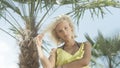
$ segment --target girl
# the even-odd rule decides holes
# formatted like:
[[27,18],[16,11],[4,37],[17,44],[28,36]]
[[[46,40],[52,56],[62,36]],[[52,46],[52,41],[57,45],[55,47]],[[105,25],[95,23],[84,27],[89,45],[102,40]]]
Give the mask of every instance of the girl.
[[88,42],[83,42],[81,43],[77,42],[74,40],[75,36],[73,25],[71,20],[69,16],[65,15],[61,15],[60,17],[59,15],[52,25],[50,29],[51,31],[52,37],[53,35],[54,40],[57,44],[62,43],[64,42],[63,46],[60,47],[56,49],[52,49],[51,54],[50,52],[50,56],[51,57],[47,58],[46,57],[43,53],[41,48],[42,42],[42,38],[44,35],[45,34],[41,34],[36,37],[37,38],[36,41],[39,57],[42,63],[43,67],[44,68],[89,68],[88,64],[89,64],[91,56],[91,44]]

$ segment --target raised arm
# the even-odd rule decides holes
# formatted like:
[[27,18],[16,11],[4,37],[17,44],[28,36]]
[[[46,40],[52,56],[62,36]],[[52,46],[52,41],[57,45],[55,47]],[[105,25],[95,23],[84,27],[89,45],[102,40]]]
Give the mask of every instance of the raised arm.
[[55,68],[56,56],[56,50],[58,49],[53,48],[50,53],[49,60],[51,64],[51,67],[54,68]]
[[77,67],[81,68],[88,65],[90,61],[91,57],[91,44],[89,42],[85,42],[84,45],[85,45],[84,48],[84,55],[82,59],[74,61],[74,62],[69,63],[62,66],[64,68],[79,68]]
[[42,45],[42,38],[44,35],[45,34],[41,34],[36,37],[36,42],[38,53],[40,59],[43,66],[43,68],[52,68],[51,65],[51,64],[48,58],[44,55],[41,47]]

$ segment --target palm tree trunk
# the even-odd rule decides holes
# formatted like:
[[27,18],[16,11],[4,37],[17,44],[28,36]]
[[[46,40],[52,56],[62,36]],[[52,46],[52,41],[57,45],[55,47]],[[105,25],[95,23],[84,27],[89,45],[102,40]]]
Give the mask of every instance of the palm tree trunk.
[[20,43],[20,50],[21,52],[19,56],[20,63],[19,64],[19,68],[39,68],[39,60],[37,50],[34,42],[33,39],[29,39],[31,40],[26,40]]
[[113,68],[112,65],[111,60],[112,58],[108,56],[109,60],[109,68]]

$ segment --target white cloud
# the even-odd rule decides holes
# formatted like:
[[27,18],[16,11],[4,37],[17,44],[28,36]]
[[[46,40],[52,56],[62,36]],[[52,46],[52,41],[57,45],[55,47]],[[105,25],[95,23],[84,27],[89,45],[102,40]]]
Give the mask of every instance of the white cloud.
[[18,51],[15,50],[18,48],[14,47],[12,46],[14,45],[10,45],[5,42],[4,42],[0,40],[0,68],[18,68],[17,62],[18,64],[18,54],[17,56]]

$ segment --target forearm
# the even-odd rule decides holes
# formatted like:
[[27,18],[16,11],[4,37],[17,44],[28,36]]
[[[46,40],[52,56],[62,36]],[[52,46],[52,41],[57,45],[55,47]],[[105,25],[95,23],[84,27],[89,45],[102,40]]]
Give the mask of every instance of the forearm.
[[38,53],[38,55],[40,59],[44,59],[45,55],[44,55],[41,47],[37,47]]
[[43,66],[43,68],[52,68],[51,65],[51,64],[48,58],[44,55],[41,47],[42,45],[42,38],[44,35],[45,34],[41,34],[39,35],[35,38],[36,40],[37,49],[38,51],[38,55],[40,59]]
[[49,60],[51,64],[52,68],[55,68],[56,54],[56,50],[57,49],[53,48],[50,53]]
[[84,53],[83,58],[80,59],[67,64],[63,65],[63,68],[74,68],[83,67],[89,65],[89,64],[91,57],[91,44],[89,42],[85,42],[87,43],[83,43],[85,44],[84,49],[85,52]]
[[77,60],[73,62],[63,65],[63,68],[79,68],[77,67],[81,68],[88,65],[89,61],[88,63],[85,59],[80,59],[82,60]]
[[51,68],[51,66],[50,62],[46,56],[44,55],[42,50],[41,47],[38,47],[38,54],[40,59],[43,66],[43,68]]

